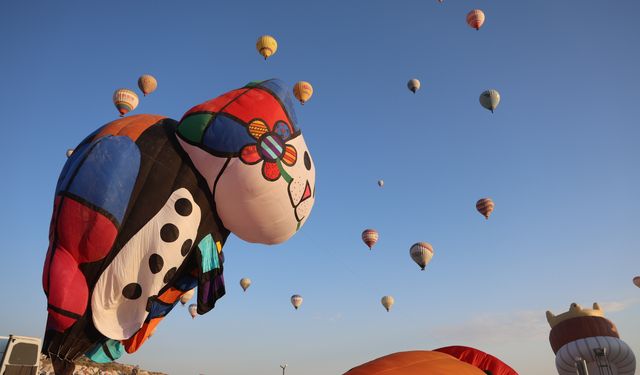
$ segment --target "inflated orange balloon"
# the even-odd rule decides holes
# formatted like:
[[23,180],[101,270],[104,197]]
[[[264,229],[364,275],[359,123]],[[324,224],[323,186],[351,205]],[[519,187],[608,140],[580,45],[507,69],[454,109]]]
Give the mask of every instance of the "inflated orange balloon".
[[483,11],[478,9],[474,9],[467,14],[467,18],[466,19],[469,26],[476,29],[477,31],[482,26],[485,20],[485,15]]
[[486,373],[478,368],[459,360],[448,354],[432,351],[411,351],[391,354],[374,360],[353,368],[343,375],[414,375],[418,374],[441,375],[486,375]]

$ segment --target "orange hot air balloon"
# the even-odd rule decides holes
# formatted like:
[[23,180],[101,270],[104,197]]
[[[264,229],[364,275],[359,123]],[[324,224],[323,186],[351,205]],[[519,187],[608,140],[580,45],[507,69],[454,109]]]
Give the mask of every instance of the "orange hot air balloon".
[[485,20],[485,15],[483,11],[478,9],[474,9],[468,13],[466,19],[469,26],[478,30],[481,28]]
[[488,219],[494,209],[495,205],[493,201],[489,198],[483,198],[479,200],[478,200],[476,204],[476,209],[487,219]]
[[375,245],[379,238],[379,234],[376,230],[372,229],[367,229],[362,232],[362,239],[364,243],[368,246],[370,250]]
[[441,375],[485,375],[485,372],[474,366],[445,353],[433,351],[411,351],[391,354],[368,362],[353,368],[343,375],[413,375],[418,374]]

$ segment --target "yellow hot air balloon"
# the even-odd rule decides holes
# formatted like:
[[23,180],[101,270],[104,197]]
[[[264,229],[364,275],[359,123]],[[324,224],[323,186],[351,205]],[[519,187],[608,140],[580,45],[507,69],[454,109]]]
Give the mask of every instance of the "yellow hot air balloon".
[[276,39],[269,35],[264,35],[259,37],[256,44],[256,48],[259,53],[263,56],[265,60],[275,53],[277,50],[278,45]]
[[303,106],[307,100],[309,100],[313,93],[313,88],[311,84],[305,81],[299,81],[294,85],[293,90],[295,96],[300,102]]
[[240,280],[240,284],[244,291],[246,291],[251,284],[251,279],[247,278],[243,278]]
[[394,303],[395,302],[393,297],[391,296],[383,296],[381,300],[382,305],[384,306],[387,311],[388,313]]
[[139,102],[138,96],[134,91],[127,89],[122,88],[115,91],[113,95],[113,102],[116,107],[120,113],[120,117],[133,110],[138,106]]
[[141,76],[140,76],[138,80],[138,86],[143,93],[144,96],[153,92],[157,89],[157,80],[151,75],[146,74]]

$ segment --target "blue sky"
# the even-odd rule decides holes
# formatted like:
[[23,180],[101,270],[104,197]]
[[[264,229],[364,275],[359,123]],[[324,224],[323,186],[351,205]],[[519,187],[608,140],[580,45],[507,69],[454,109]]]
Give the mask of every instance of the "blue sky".
[[[0,100],[3,116],[0,158],[3,172],[0,259],[0,334],[43,335],[47,304],[40,283],[55,184],[67,150],[96,128],[118,117],[110,97],[117,87],[135,88],[137,76],[148,72],[158,77],[159,89],[142,101],[134,113],[156,113],[179,119],[188,108],[252,80],[278,77],[292,84],[301,79],[314,84],[314,97],[296,113],[317,167],[317,195],[313,213],[301,232],[285,244],[271,247],[245,243],[233,236],[225,247],[227,294],[210,313],[193,320],[178,306],[139,352],[121,361],[174,374],[279,374],[279,363],[288,362],[287,374],[339,374],[360,363],[391,352],[457,344],[473,346],[502,358],[523,375],[556,373],[544,311],[565,312],[570,303],[602,303],[624,339],[640,355],[640,291],[630,283],[640,271],[639,164],[640,35],[634,17],[640,10],[638,1],[454,1],[321,1],[133,2],[3,2],[0,6]],[[436,254],[424,273],[408,258],[409,245],[420,240],[432,243]],[[266,62],[255,51],[255,39],[265,33],[278,38],[278,52]],[[503,100],[494,115],[479,106],[478,94],[491,87],[500,91]],[[481,7],[488,17],[480,32],[464,24],[467,11]],[[491,196],[497,207],[488,222],[474,210],[477,198]],[[362,229],[378,228],[381,240],[370,253],[359,239]],[[386,293],[397,299],[391,313],[386,313],[379,302]],[[305,297],[303,308],[294,312],[288,298],[297,292]],[[420,78],[423,87],[415,96],[406,89],[407,79]],[[237,281],[250,276],[254,285],[244,294]],[[383,190],[375,184],[380,177],[386,181]]]

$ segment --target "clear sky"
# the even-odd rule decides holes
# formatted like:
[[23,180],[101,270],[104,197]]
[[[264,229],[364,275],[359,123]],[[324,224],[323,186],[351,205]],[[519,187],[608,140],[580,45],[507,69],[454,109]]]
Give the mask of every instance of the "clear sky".
[[[47,303],[40,283],[55,185],[67,151],[96,128],[118,117],[110,97],[117,87],[135,88],[137,77],[147,72],[158,77],[159,90],[144,99],[134,113],[158,113],[177,119],[190,107],[254,80],[278,77],[292,84],[301,79],[314,84],[314,95],[304,107],[297,106],[299,121],[317,168],[316,204],[308,223],[287,243],[271,247],[246,243],[232,236],[225,247],[227,294],[211,312],[194,320],[178,305],[145,346],[120,361],[174,374],[280,374],[279,363],[289,363],[287,374],[322,375],[339,374],[361,363],[391,352],[458,344],[472,346],[498,356],[524,375],[554,374],[555,368],[544,312],[565,312],[571,303],[602,303],[624,339],[640,357],[640,292],[630,280],[640,272],[640,72],[640,33],[637,26],[638,0],[582,1],[437,0],[207,1],[4,1],[0,3],[0,103],[3,118],[0,145],[2,213],[0,223],[0,334],[43,335]],[[407,249],[416,241],[432,242],[436,254],[424,273],[411,261]],[[278,38],[278,52],[266,62],[255,51],[255,39],[265,33]],[[494,115],[479,106],[478,95],[489,87],[501,91],[502,102]],[[486,25],[478,32],[465,25],[465,13],[476,7],[486,11]],[[489,222],[476,213],[475,201],[485,195],[493,198],[497,206]],[[360,232],[368,226],[380,230],[380,240],[372,252],[361,243]],[[391,313],[384,312],[379,300],[386,293],[397,299]],[[295,292],[305,297],[302,308],[295,312],[288,301]],[[414,96],[405,85],[414,76],[422,81],[422,89]],[[244,294],[237,281],[250,276],[254,285]],[[375,183],[381,177],[386,183],[382,190]]]

